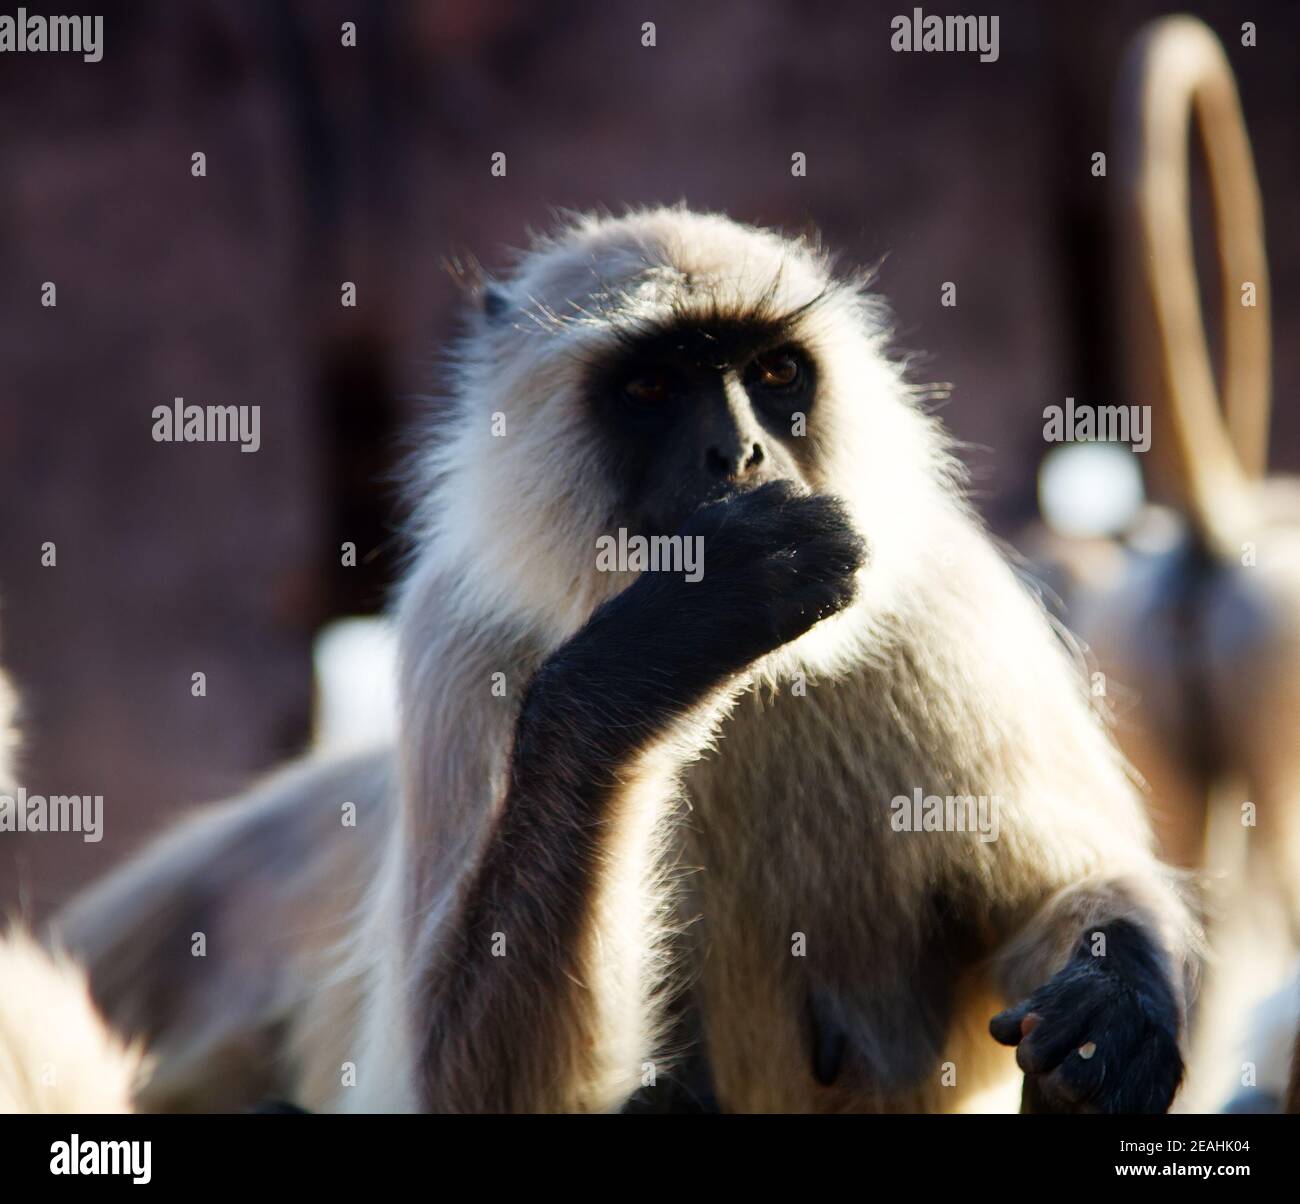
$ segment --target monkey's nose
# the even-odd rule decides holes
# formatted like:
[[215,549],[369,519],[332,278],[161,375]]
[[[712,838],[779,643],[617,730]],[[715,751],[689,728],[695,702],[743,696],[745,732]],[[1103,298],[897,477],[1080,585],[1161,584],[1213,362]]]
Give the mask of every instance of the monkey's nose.
[[712,475],[725,479],[743,479],[760,466],[766,456],[760,443],[755,442],[748,448],[729,455],[716,446],[709,447],[706,452],[706,467]]

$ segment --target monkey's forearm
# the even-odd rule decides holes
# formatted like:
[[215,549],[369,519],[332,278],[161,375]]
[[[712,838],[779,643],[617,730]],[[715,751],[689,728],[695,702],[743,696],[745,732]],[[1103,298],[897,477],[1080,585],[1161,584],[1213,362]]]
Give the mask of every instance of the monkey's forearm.
[[536,732],[526,715],[510,786],[478,870],[467,885],[463,908],[443,964],[434,968],[434,991],[428,1016],[433,1025],[422,1056],[427,1094],[433,1107],[480,1111],[596,1110],[617,1107],[635,1088],[641,1065],[653,1044],[659,898],[656,883],[659,837],[674,786],[673,761],[653,754],[616,764],[599,760],[600,742],[558,731]]
[[[610,607],[544,667],[530,687],[517,725],[508,788],[478,870],[467,884],[463,909],[445,960],[433,970],[435,989],[427,1014],[433,1022],[422,1059],[430,1106],[457,1110],[522,1111],[606,1109],[620,1105],[637,1086],[641,1063],[652,1053],[658,985],[654,980],[661,907],[657,876],[660,838],[681,761],[693,751],[689,732],[710,726],[701,711],[733,666],[690,654],[653,615],[655,582]],[[636,611],[648,609],[647,620],[642,630]]]

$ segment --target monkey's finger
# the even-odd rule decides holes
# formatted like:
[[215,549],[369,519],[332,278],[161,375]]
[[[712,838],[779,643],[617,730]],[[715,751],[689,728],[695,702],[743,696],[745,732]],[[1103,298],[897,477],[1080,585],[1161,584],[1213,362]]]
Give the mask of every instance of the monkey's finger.
[[1026,1000],[1021,1003],[999,1013],[990,1020],[989,1029],[992,1036],[1000,1043],[1007,1046],[1017,1046],[1023,1038],[1022,1023],[1032,1010],[1032,1001]]
[[777,621],[776,629],[779,637],[783,642],[800,634],[818,622],[843,609],[851,599],[852,591],[837,588],[829,584],[816,583],[812,584],[802,583],[781,598],[782,613]]
[[1095,1006],[1076,1006],[1053,1010],[1044,1016],[1043,1022],[1026,1035],[1017,1048],[1017,1062],[1026,1073],[1041,1074],[1055,1069],[1073,1052],[1085,1044],[1099,1009]]
[[1043,1087],[1045,1092],[1070,1105],[1078,1106],[1094,1100],[1101,1091],[1112,1068],[1112,1059],[1100,1053],[1096,1042],[1089,1040],[1069,1052],[1049,1075],[1043,1076]]

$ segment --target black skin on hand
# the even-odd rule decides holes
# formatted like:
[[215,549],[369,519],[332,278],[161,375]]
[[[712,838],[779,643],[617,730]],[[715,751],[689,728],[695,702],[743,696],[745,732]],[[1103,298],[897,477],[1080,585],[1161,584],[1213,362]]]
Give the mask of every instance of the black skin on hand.
[[646,573],[596,612],[583,629],[549,659],[533,680],[524,701],[516,741],[516,766],[553,763],[557,742],[570,758],[585,754],[590,765],[618,764],[633,747],[652,740],[667,720],[688,711],[709,692],[762,657],[849,605],[856,594],[856,574],[868,553],[843,504],[833,497],[811,494],[782,479],[704,506],[689,518],[679,534],[703,541],[702,579],[692,582],[677,573]]
[[[1184,1073],[1178,1042],[1180,1010],[1160,951],[1146,931],[1129,921],[1117,920],[1085,933],[1068,964],[1029,998],[995,1016],[990,1023],[991,1034],[1002,1044],[1017,1047],[1017,1062],[1025,1073],[1022,1112],[1089,1112],[1119,1114],[1165,1113],[1170,1105]],[[1105,936],[1105,956],[1093,956],[1093,941],[1097,932]]]

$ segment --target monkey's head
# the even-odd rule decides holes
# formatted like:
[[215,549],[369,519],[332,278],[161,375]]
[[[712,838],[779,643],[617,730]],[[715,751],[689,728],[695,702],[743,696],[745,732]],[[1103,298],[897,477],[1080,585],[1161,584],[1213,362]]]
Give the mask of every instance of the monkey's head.
[[888,579],[891,563],[915,554],[925,512],[951,493],[942,442],[883,350],[885,335],[880,304],[866,294],[863,278],[837,278],[826,255],[812,244],[681,207],[638,212],[619,218],[583,216],[522,254],[511,272],[485,285],[456,359],[451,430],[430,452],[422,480],[427,501],[425,537],[486,613],[512,612],[563,638],[577,628],[597,604],[628,584],[629,575],[597,571],[597,539],[608,534],[672,535],[701,504],[781,478],[844,498],[870,548],[862,597],[870,602],[872,578]]

